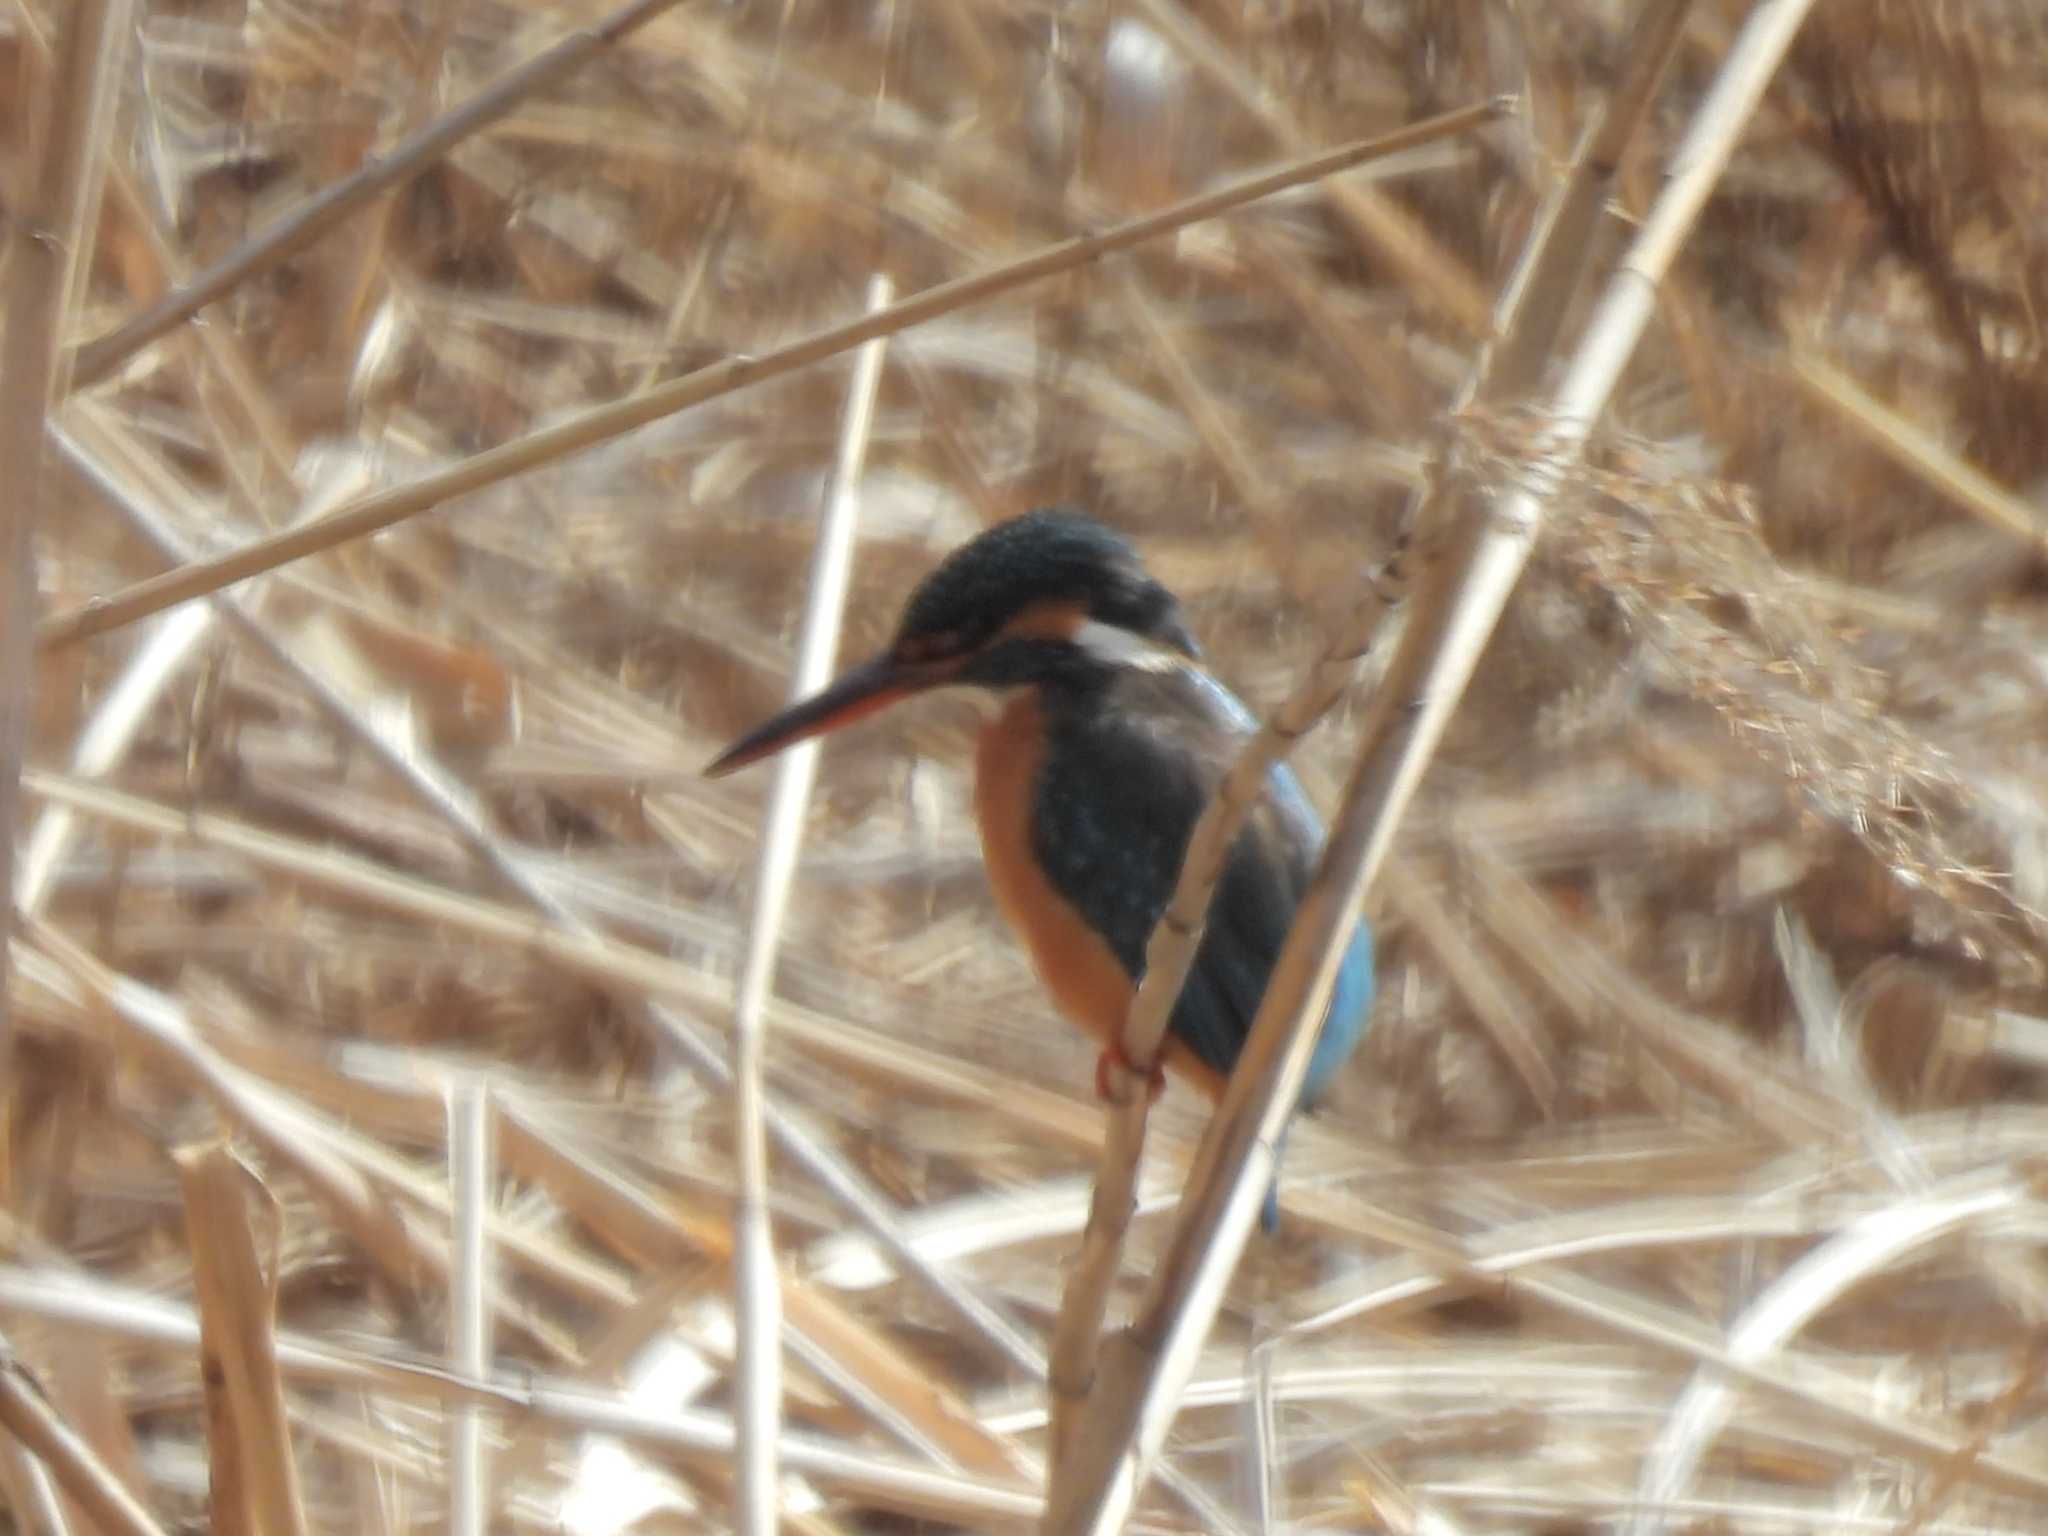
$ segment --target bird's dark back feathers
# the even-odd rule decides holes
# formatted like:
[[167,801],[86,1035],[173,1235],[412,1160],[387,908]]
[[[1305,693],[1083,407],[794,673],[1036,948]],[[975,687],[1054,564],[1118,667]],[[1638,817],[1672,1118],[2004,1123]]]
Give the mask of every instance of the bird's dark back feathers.
[[[1241,742],[1248,722],[1230,695],[1188,668],[1128,671],[1100,691],[1047,699],[1049,742],[1039,775],[1033,819],[1034,850],[1052,884],[1105,939],[1130,977],[1142,977],[1148,940],[1174,889],[1195,822]],[[1276,779],[1230,852],[1198,954],[1169,1025],[1206,1065],[1226,1076],[1237,1059],[1312,868],[1321,830],[1288,799],[1299,791]]]

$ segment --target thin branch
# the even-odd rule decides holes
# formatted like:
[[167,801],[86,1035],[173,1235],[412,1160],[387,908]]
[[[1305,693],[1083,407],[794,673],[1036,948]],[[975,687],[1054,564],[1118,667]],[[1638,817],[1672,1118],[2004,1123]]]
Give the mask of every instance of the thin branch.
[[[765,816],[746,951],[736,993],[732,1047],[737,1172],[734,1279],[738,1325],[739,1529],[749,1536],[774,1536],[778,1517],[776,1447],[781,1417],[781,1308],[769,1208],[764,1086],[765,1014],[820,747],[810,740],[780,756]],[[812,694],[828,682],[837,652],[858,522],[858,487],[866,457],[886,343],[878,337],[859,352],[843,416],[838,457],[825,491],[792,687],[793,699]],[[894,291],[885,277],[870,281],[869,313],[885,310]]]
[[1369,717],[1365,747],[1322,862],[1276,966],[1246,1048],[1199,1155],[1187,1200],[1133,1328],[1118,1343],[1115,1378],[1103,1383],[1101,1430],[1083,1438],[1091,1458],[1053,1528],[1102,1534],[1121,1528],[1156,1458],[1274,1167],[1274,1150],[1297,1095],[1345,948],[1362,913],[1365,891],[1528,558],[1549,495],[1583,447],[1653,311],[1657,288],[1708,198],[1812,0],[1765,0],[1755,8],[1672,161],[1669,181],[1613,278],[1550,408],[1546,458],[1531,463],[1475,530],[1462,559],[1441,561],[1415,610]]
[[410,135],[386,155],[330,186],[120,327],[79,347],[74,355],[72,385],[81,388],[104,378],[135,352],[189,319],[250,276],[260,273],[324,235],[377,195],[428,168],[458,144],[493,123],[530,96],[557,83],[599,53],[674,6],[679,0],[631,0],[603,21],[575,31],[498,79],[464,104]]
[[447,502],[686,409],[799,369],[1045,277],[1064,272],[1278,192],[1381,157],[1475,129],[1499,116],[1501,105],[1490,101],[1294,162],[1126,222],[1105,233],[1063,241],[987,272],[937,285],[890,307],[761,355],[727,359],[655,388],[500,445],[447,470],[360,500],[325,516],[212,560],[198,561],[57,616],[39,627],[38,646],[58,646],[119,628],[151,613],[393,525]]

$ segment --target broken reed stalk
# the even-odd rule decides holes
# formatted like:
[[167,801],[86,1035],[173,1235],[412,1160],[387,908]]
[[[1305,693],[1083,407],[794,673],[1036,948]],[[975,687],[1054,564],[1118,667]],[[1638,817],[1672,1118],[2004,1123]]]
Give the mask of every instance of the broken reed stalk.
[[25,205],[14,210],[4,270],[9,276],[4,337],[0,337],[0,460],[9,478],[8,493],[0,497],[0,897],[0,976],[0,1077],[7,1078],[12,1036],[8,978],[20,793],[19,772],[29,745],[36,677],[34,629],[39,600],[36,530],[43,507],[45,423],[58,388],[60,330],[70,309],[71,292],[93,251],[118,82],[132,30],[133,0],[74,0],[52,70],[47,73],[40,122],[41,153]]
[[1282,166],[1123,223],[1107,232],[1056,243],[991,271],[939,284],[887,308],[760,355],[726,359],[634,396],[499,445],[451,468],[371,496],[217,558],[197,561],[56,616],[38,628],[37,646],[57,647],[124,626],[157,611],[388,527],[447,502],[686,409],[809,366],[879,337],[888,336],[1051,275],[1064,272],[1273,194],[1400,151],[1470,131],[1499,115],[1501,104],[1489,101]]
[[[772,1536],[778,1525],[777,1441],[781,1425],[781,1304],[769,1206],[764,1070],[766,1010],[820,748],[814,739],[793,746],[779,756],[766,809],[745,953],[735,996],[731,1052],[735,1094],[734,1286],[737,1326],[738,1528],[749,1536]],[[831,676],[838,648],[858,526],[859,492],[887,343],[879,336],[864,345],[857,358],[844,409],[836,461],[821,496],[820,521],[791,687],[792,702],[821,689]],[[894,293],[888,278],[877,276],[870,283],[866,302],[870,315],[886,309]]]
[[[407,1201],[446,1221],[450,1214],[444,1187],[372,1142],[351,1136],[347,1129],[223,1056],[201,1038],[183,1003],[105,968],[47,923],[23,924],[56,972],[66,978],[80,1008],[119,1045],[137,1048],[150,1064],[212,1101],[219,1114],[301,1178],[338,1227],[362,1245],[385,1279],[400,1293],[449,1286],[452,1260],[438,1227],[410,1219]],[[491,1216],[493,1237],[506,1250],[545,1259],[532,1267],[545,1278],[590,1302],[618,1305],[624,1300],[620,1283],[603,1269],[562,1263],[535,1247],[530,1234]],[[550,1357],[565,1362],[575,1354],[567,1339],[511,1297],[492,1292],[489,1302],[506,1329]]]
[[1433,565],[1368,720],[1361,757],[1315,879],[1305,896],[1239,1064],[1205,1138],[1177,1224],[1132,1327],[1119,1338],[1096,1389],[1074,1490],[1052,1510],[1050,1529],[1099,1535],[1122,1528],[1161,1448],[1274,1166],[1274,1148],[1297,1094],[1348,936],[1362,914],[1364,890],[1526,563],[1548,498],[1581,451],[1653,311],[1659,281],[1677,255],[1812,0],[1762,0],[1749,17],[1671,162],[1670,178],[1613,276],[1547,413],[1546,450],[1473,526],[1462,557]]
[[[1503,295],[1489,345],[1482,350],[1458,403],[1516,397],[1530,388],[1552,348],[1586,261],[1586,248],[1622,152],[1645,119],[1680,35],[1692,0],[1646,0],[1624,48],[1622,73],[1613,99],[1590,127],[1571,172],[1548,200]],[[1172,898],[1147,944],[1145,971],[1123,1024],[1122,1059],[1142,1066],[1156,1061],[1175,1005],[1199,947],[1213,895],[1238,832],[1263,791],[1267,775],[1344,695],[1385,614],[1400,602],[1405,579],[1396,555],[1324,650],[1308,677],[1242,749],[1193,831]],[[1051,1385],[1052,1447],[1050,1508],[1060,1511],[1084,1420],[1083,1405],[1095,1381],[1097,1349],[1134,1202],[1150,1100],[1122,1071],[1112,1077],[1113,1099],[1082,1249],[1068,1278],[1055,1333]],[[1408,516],[1403,538],[1439,522],[1446,480],[1441,461]]]
[[[214,1468],[240,1495],[216,1487],[213,1518],[227,1528],[265,1536],[306,1536],[308,1530],[275,1352],[273,1330],[278,1256],[274,1250],[283,1223],[272,1196],[222,1141],[181,1149],[173,1155],[179,1169],[201,1326],[202,1377],[208,1382],[210,1447]],[[272,1218],[270,1276],[268,1280],[250,1219],[251,1194],[267,1203]]]
[[257,275],[320,238],[377,195],[432,166],[458,144],[498,120],[529,97],[564,78],[599,53],[674,6],[678,0],[631,0],[604,20],[575,31],[500,77],[459,107],[430,122],[393,147],[390,153],[326,188],[130,320],[76,349],[71,384],[80,388],[103,379],[135,352],[188,320],[251,276]]

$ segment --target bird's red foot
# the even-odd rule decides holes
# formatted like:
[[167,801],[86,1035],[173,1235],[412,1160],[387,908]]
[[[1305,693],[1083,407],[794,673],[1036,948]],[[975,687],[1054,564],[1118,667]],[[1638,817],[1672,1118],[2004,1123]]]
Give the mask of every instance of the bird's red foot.
[[1164,1091],[1166,1081],[1163,1067],[1155,1062],[1148,1071],[1141,1070],[1128,1058],[1120,1041],[1101,1051],[1097,1061],[1096,1082],[1098,1096],[1106,1101],[1119,1104],[1128,1102],[1133,1080],[1145,1083],[1148,1103],[1156,1103]]

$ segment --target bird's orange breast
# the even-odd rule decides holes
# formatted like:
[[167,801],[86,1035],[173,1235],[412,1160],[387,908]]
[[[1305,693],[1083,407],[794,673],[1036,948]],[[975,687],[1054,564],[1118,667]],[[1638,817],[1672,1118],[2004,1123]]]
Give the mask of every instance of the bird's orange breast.
[[[1036,695],[1025,690],[1009,702],[979,736],[976,764],[975,803],[987,872],[1000,910],[1031,956],[1041,980],[1060,1012],[1108,1047],[1118,1042],[1134,987],[1114,952],[1045,876],[1033,849],[1033,821],[1037,778],[1047,747],[1045,720]],[[1213,1098],[1220,1097],[1223,1079],[1169,1033],[1164,1061]]]

